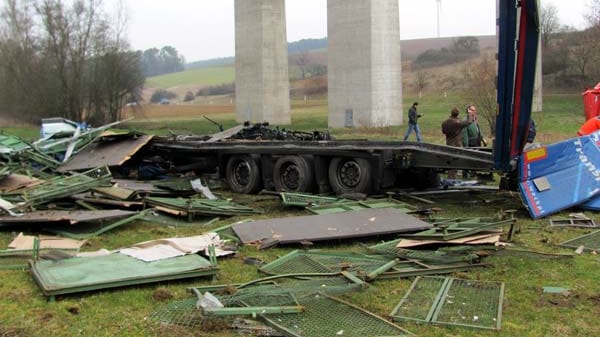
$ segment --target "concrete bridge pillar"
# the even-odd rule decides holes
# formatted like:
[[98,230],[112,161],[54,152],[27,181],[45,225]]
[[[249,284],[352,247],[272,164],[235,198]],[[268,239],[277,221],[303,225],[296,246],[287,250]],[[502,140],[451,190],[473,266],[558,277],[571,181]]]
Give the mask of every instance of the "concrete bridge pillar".
[[289,90],[288,58],[285,13],[285,0],[235,0],[235,26],[236,60],[235,64],[236,82],[236,116],[238,123],[248,120],[255,123],[264,121],[274,124],[282,125],[291,124]]
[[402,124],[402,95],[399,14],[398,0],[328,0],[328,73],[329,127],[385,126]]

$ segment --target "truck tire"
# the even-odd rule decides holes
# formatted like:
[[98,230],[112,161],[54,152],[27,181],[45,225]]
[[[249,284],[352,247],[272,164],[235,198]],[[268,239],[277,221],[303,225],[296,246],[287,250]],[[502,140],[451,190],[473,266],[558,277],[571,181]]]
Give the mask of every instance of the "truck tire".
[[256,159],[249,155],[234,155],[229,158],[226,167],[226,180],[230,188],[233,192],[247,194],[252,194],[258,192],[261,187],[261,174],[260,167]]
[[355,193],[368,193],[370,189],[371,179],[371,164],[367,159],[361,158],[356,158],[336,157],[331,160],[328,171],[329,181],[332,189],[336,194]]
[[275,163],[273,170],[273,180],[276,191],[291,192],[310,192],[314,185],[314,177],[312,161],[310,157],[296,156],[293,155],[280,157]]

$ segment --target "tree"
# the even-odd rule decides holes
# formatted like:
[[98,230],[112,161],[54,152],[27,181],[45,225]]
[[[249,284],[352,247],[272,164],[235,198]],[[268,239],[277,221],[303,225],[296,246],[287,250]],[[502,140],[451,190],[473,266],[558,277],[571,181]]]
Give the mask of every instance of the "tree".
[[542,47],[548,47],[550,42],[552,39],[554,34],[558,32],[560,28],[560,25],[558,17],[558,10],[554,4],[551,3],[547,4],[543,4],[540,15],[540,24],[542,43]]
[[21,121],[33,122],[42,117],[61,116],[76,120],[112,121],[120,117],[120,111],[126,97],[139,94],[144,81],[140,66],[140,55],[130,51],[124,35],[126,16],[122,6],[116,18],[112,18],[102,11],[101,0],[74,0],[66,4],[59,0],[5,0],[1,12],[0,35],[0,88],[5,87],[9,90],[0,90],[0,113],[4,116],[12,114]]
[[187,91],[184,98],[184,102],[189,102],[194,100],[195,96],[193,92],[191,91]]
[[153,76],[176,72],[184,70],[185,60],[173,46],[165,46],[160,49],[155,48],[151,48],[142,52],[142,67],[143,71],[146,76]]
[[299,70],[301,75],[301,79],[304,80],[306,79],[308,70],[308,67],[310,63],[310,57],[308,52],[307,51],[303,51],[296,55],[295,60],[294,58],[294,63],[297,67]]
[[463,73],[465,84],[465,94],[472,98],[472,102],[478,107],[479,116],[483,117],[488,122],[490,129],[490,134],[494,136],[495,132],[496,108],[497,104],[496,97],[496,76],[497,68],[495,58],[491,55],[486,55],[479,60],[470,62],[465,67]]
[[177,97],[177,95],[173,92],[162,89],[158,89],[153,93],[151,97],[150,102],[155,103],[160,103],[161,101],[166,99],[169,100]]
[[428,84],[428,74],[426,71],[418,70],[415,74],[415,84],[417,89],[419,93],[419,97],[422,97],[422,92]]

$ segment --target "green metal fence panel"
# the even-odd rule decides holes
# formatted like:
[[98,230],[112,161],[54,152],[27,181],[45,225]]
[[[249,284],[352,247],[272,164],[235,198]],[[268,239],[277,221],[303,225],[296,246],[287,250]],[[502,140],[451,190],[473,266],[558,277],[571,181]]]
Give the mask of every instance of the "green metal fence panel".
[[394,320],[402,321],[405,320],[414,320],[424,322],[430,322],[444,289],[449,279],[440,277],[417,277],[405,295],[397,306],[393,310],[391,314]]
[[145,262],[120,253],[103,256],[74,258],[58,261],[40,261],[32,264],[32,270],[34,278],[44,294],[50,296],[124,286],[178,279],[212,275],[217,274],[217,268],[201,256],[194,254],[151,262]]
[[[243,284],[235,284],[206,286],[190,288],[196,295],[208,292],[214,295],[224,304],[230,306],[255,306],[298,305],[298,298],[309,296],[317,291],[333,295],[338,295],[362,289],[365,283],[347,274],[335,276],[297,279],[298,275],[287,275],[256,280]],[[193,297],[171,303],[159,309],[150,315],[149,320],[158,323],[197,327],[201,327],[206,324],[210,324],[212,318],[204,316],[196,307],[197,297]]]
[[436,240],[442,240],[446,241],[469,236],[492,229],[504,226],[513,226],[516,220],[514,219],[509,219],[507,220],[497,221],[486,223],[475,221],[472,222],[466,221],[452,223],[452,222],[435,223],[433,228],[409,235],[403,235],[403,237],[411,239]]
[[414,206],[392,199],[369,199],[361,201],[348,201],[338,202],[329,204],[309,206],[305,208],[312,213],[321,215],[324,214],[332,214],[365,209],[389,208],[393,208],[401,210],[407,213],[415,210]]
[[583,246],[585,251],[600,251],[600,231],[596,231],[582,236],[580,236],[562,243],[561,242],[561,246],[571,248],[577,248]]
[[354,253],[347,253],[312,251],[300,251],[296,250],[272,262],[261,267],[259,270],[264,273],[274,275],[297,273],[337,273],[343,271],[347,271],[359,275],[365,276],[378,270],[385,266],[388,268],[382,271],[390,270],[396,264],[388,265],[393,259],[377,256],[370,256]]
[[74,194],[81,193],[93,188],[109,182],[112,177],[108,167],[102,167],[85,172],[65,177],[56,177],[52,179],[35,186],[21,190],[15,193],[4,194],[5,199],[10,201],[22,203],[25,206],[29,206],[47,203],[60,198],[68,197]]
[[449,252],[437,250],[412,250],[396,247],[398,243],[401,239],[394,240],[385,242],[368,247],[366,248],[370,251],[380,254],[394,256],[406,259],[424,261],[437,264],[470,263],[474,263],[479,260],[479,256],[471,251],[467,251]]
[[146,197],[145,201],[151,205],[180,211],[182,215],[235,215],[250,215],[260,213],[260,212],[250,207],[241,205],[225,200],[214,200],[189,198],[191,199],[180,198]]
[[495,282],[486,282],[458,279],[450,279],[444,290],[444,293],[432,318],[432,322],[442,324],[463,326],[468,327],[499,330],[501,327],[502,309],[502,305],[504,294],[504,284]]
[[505,283],[493,282],[487,282],[450,278],[428,277],[417,277],[407,293],[391,313],[392,318],[398,321],[413,320],[438,324],[497,330],[501,329],[502,309]]
[[283,204],[289,206],[305,207],[310,206],[322,205],[340,202],[347,200],[333,197],[318,196],[310,194],[282,192],[280,195],[282,199]]

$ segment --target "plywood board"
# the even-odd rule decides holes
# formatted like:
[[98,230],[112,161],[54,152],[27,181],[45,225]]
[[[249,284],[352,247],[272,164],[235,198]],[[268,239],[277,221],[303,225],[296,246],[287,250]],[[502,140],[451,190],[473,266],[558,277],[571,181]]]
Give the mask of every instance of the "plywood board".
[[410,232],[431,228],[432,225],[400,210],[384,208],[385,209],[368,209],[337,214],[316,215],[295,217],[268,219],[233,225],[232,229],[244,244],[255,244],[265,248],[273,245],[306,241],[318,241],[370,237],[380,235]]
[[112,141],[97,141],[75,155],[65,164],[58,168],[59,172],[77,171],[84,170],[101,166],[120,166],[128,160],[151,140],[154,137],[150,135],[143,135],[136,138],[117,139]]
[[0,192],[2,193],[11,192],[17,190],[21,188],[31,187],[37,185],[43,181],[39,179],[18,174],[11,174],[5,178],[0,181]]
[[[80,249],[87,240],[80,240],[80,241],[71,239],[58,237],[54,236],[39,236],[40,244],[39,249],[75,250]],[[34,236],[24,235],[23,233],[19,233],[19,235],[9,244],[8,248],[18,250],[30,250],[34,248],[34,242],[35,238]]]

